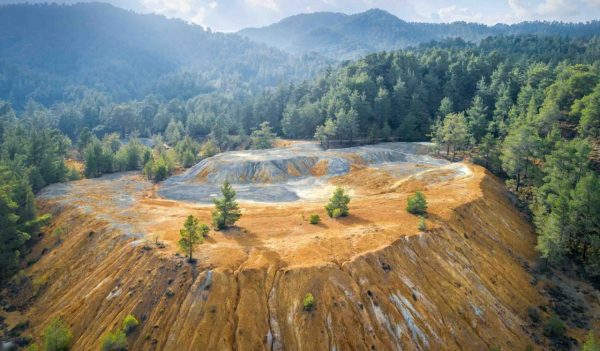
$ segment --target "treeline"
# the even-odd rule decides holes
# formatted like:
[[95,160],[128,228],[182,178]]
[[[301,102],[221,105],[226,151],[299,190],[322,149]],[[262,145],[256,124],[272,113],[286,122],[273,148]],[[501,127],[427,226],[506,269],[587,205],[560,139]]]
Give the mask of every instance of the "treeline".
[[71,142],[59,130],[48,123],[48,116],[45,109],[38,105],[32,104],[18,118],[8,103],[0,101],[0,284],[17,271],[19,261],[29,249],[28,245],[33,237],[39,233],[40,226],[47,220],[48,216],[38,216],[34,201],[34,193],[48,184],[77,178],[77,172],[70,170],[65,163],[65,157]]

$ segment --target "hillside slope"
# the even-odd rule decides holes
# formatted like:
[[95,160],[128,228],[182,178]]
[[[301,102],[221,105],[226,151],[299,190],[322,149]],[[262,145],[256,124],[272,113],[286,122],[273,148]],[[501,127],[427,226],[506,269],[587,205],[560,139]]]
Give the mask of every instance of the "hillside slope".
[[[24,311],[33,328],[33,335],[40,336],[43,325],[56,316],[66,319],[75,334],[74,349],[97,349],[102,335],[118,327],[126,314],[133,313],[142,321],[139,329],[128,338],[131,349],[158,350],[195,350],[199,348],[227,350],[286,349],[329,350],[333,349],[482,350],[498,345],[506,349],[523,349],[532,342],[525,330],[527,307],[543,303],[524,268],[533,257],[534,234],[508,200],[503,185],[480,167],[468,165],[469,172],[459,178],[448,178],[447,171],[431,171],[398,183],[381,171],[359,168],[335,181],[352,188],[355,194],[350,218],[324,221],[320,226],[309,226],[301,217],[322,212],[321,204],[312,202],[279,206],[245,203],[239,229],[210,233],[207,242],[198,249],[198,265],[191,266],[174,253],[178,230],[186,215],[193,214],[205,221],[210,217],[210,207],[153,198],[153,187],[134,173],[82,181],[60,188],[49,188],[41,199],[42,208],[55,216],[49,231],[66,227],[64,237],[45,236],[33,256],[41,259],[25,272],[30,278],[19,288],[13,288],[12,301]],[[421,187],[430,202],[427,232],[417,231],[417,218],[404,211],[407,195]],[[316,297],[316,308],[308,313],[302,309],[302,299],[308,291]],[[163,249],[155,248],[143,235],[158,235],[167,247]],[[360,185],[351,183],[360,177]]]
[[284,19],[277,23],[261,28],[246,28],[237,33],[243,36],[293,53],[316,52],[334,58],[355,58],[368,53],[379,51],[390,51],[417,45],[421,43],[449,38],[462,38],[467,41],[478,41],[489,36],[530,34],[535,35],[558,35],[590,38],[600,31],[600,22],[576,24],[551,22],[527,22],[511,25],[499,24],[492,26],[474,23],[459,22],[438,24],[434,23],[412,23],[406,22],[383,10],[373,9],[365,12],[351,15],[327,12],[295,15]]
[[144,15],[99,3],[81,3],[76,5],[39,4],[10,5],[0,6],[0,95],[0,99],[10,100],[19,109],[30,97],[45,105],[63,99],[74,87],[82,86],[101,91],[112,97],[122,100],[143,97],[149,93],[178,97],[182,94],[188,97],[208,92],[233,80],[239,79],[252,86],[273,86],[284,80],[310,77],[319,67],[319,61],[293,57],[276,49],[252,42],[234,34],[213,33],[198,26],[156,15]]

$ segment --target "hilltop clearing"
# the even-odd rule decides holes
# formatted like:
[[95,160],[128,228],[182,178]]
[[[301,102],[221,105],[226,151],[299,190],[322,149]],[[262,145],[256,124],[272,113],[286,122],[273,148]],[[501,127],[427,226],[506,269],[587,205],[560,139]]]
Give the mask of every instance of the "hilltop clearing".
[[[529,327],[528,308],[547,304],[527,271],[534,258],[535,237],[530,227],[509,201],[504,186],[481,167],[463,163],[449,163],[425,155],[420,144],[391,144],[323,152],[308,146],[255,152],[255,159],[244,157],[245,162],[268,162],[311,154],[320,159],[349,159],[347,171],[328,172],[315,176],[302,169],[266,184],[249,174],[233,187],[285,185],[292,193],[294,181],[314,180],[310,193],[321,187],[344,186],[352,195],[349,218],[327,219],[323,206],[329,194],[304,198],[301,190],[296,201],[258,201],[250,196],[241,198],[242,218],[233,229],[209,233],[208,238],[196,251],[197,264],[191,265],[176,252],[179,230],[190,213],[209,224],[211,206],[204,203],[169,199],[159,196],[169,182],[156,186],[134,172],[50,186],[39,195],[40,208],[54,215],[48,234],[62,227],[64,236],[45,235],[31,256],[40,259],[26,270],[23,284],[12,288],[10,295],[23,316],[11,315],[12,320],[28,319],[37,338],[46,323],[58,315],[69,324],[75,337],[74,349],[97,350],[102,335],[118,327],[129,312],[139,318],[140,326],[127,338],[131,350],[195,350],[200,348],[226,350],[285,349],[321,350],[330,349],[486,350],[493,346],[519,350],[541,338],[537,327]],[[419,218],[406,212],[406,198],[421,189],[429,201],[426,231],[417,229]],[[196,168],[170,182],[190,179],[191,193],[221,179],[214,174],[200,179]],[[226,153],[204,162],[204,166],[233,160]],[[314,296],[314,308],[303,309],[303,299],[308,292]],[[310,225],[307,221],[313,212],[325,219],[319,225]],[[209,168],[224,176],[232,172],[228,167]],[[368,159],[373,154],[389,156]]]

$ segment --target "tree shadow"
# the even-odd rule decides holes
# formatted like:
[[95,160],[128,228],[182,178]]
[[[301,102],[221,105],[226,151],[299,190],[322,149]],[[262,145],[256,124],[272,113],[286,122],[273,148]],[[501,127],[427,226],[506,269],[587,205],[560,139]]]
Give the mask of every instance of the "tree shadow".
[[329,218],[328,220],[337,222],[338,223],[344,226],[362,225],[371,224],[375,222],[360,216],[350,213],[348,216],[335,218]]

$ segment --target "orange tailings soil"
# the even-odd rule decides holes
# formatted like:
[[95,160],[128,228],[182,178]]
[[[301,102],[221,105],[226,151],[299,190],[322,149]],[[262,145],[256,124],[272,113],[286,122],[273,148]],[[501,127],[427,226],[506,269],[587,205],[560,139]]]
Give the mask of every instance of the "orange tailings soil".
[[[85,180],[69,184],[69,197],[40,200],[41,209],[54,215],[48,234],[60,226],[65,232],[59,244],[51,234],[45,236],[32,255],[41,259],[26,270],[32,284],[19,299],[32,301],[24,312],[38,341],[44,325],[54,317],[61,317],[71,326],[74,336],[74,350],[98,350],[102,335],[119,327],[127,314],[134,314],[140,321],[139,327],[128,337],[130,350],[458,350],[486,350],[495,345],[505,350],[521,350],[533,343],[526,331],[527,307],[542,304],[542,298],[530,283],[531,276],[522,268],[534,258],[535,235],[526,221],[510,203],[503,184],[480,167],[459,164],[464,176],[446,179],[448,170],[440,169],[398,181],[384,170],[355,167],[349,175],[333,178],[332,183],[346,186],[353,195],[349,217],[336,220],[327,218],[321,202],[300,201],[283,204],[242,203],[243,216],[235,229],[211,233],[196,251],[197,265],[191,265],[176,253],[179,230],[190,213],[208,224],[212,207],[156,198],[153,186],[132,172],[107,180]],[[423,190],[429,203],[426,232],[418,231],[418,218],[406,212],[406,198],[416,190]],[[304,311],[302,300],[309,291],[316,301],[313,311]],[[321,215],[321,225],[310,225],[307,220],[312,213]],[[155,247],[155,239],[165,244],[164,248]],[[117,192],[115,182],[121,182]]]

